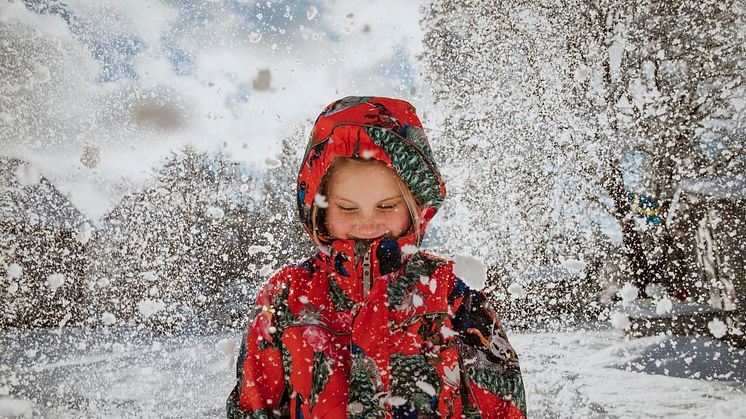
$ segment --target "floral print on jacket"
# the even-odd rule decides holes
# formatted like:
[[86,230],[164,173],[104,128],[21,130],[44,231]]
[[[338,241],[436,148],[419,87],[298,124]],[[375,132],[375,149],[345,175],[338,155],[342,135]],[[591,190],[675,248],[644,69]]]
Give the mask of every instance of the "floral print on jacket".
[[453,262],[417,250],[425,229],[445,197],[445,188],[415,110],[409,103],[392,98],[350,97],[331,103],[318,118],[297,179],[299,217],[311,233],[310,208],[322,178],[335,156],[373,158],[383,161],[400,175],[421,207],[421,221],[403,237],[361,241],[336,239],[302,264],[281,269],[262,288],[251,313],[237,363],[237,383],[227,402],[228,417],[357,418],[445,418],[450,417],[523,418],[526,411],[525,394],[517,357],[494,311],[489,308],[484,293],[471,289],[453,273]]

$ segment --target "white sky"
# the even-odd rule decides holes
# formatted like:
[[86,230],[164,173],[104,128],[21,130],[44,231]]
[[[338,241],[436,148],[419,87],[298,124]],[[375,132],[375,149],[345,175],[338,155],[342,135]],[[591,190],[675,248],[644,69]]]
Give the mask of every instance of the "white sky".
[[[346,95],[378,95],[408,98],[422,113],[430,102],[416,57],[421,48],[420,1],[351,1],[261,2],[224,1],[198,2],[175,0],[169,2],[68,0],[66,12],[73,17],[70,25],[57,13],[40,14],[27,9],[19,2],[0,4],[0,24],[10,35],[2,44],[21,64],[21,70],[0,82],[0,89],[6,97],[4,109],[0,109],[0,131],[0,154],[29,161],[93,221],[113,207],[125,192],[147,184],[158,164],[174,150],[191,143],[200,150],[221,150],[259,171],[264,169],[264,160],[277,152],[281,140],[303,127],[308,128],[324,105]],[[156,106],[169,108],[177,128],[154,129],[132,117]],[[100,148],[100,162],[93,170],[80,162],[86,145]],[[257,91],[252,87],[260,69],[271,71],[270,91]],[[175,51],[185,53],[189,60],[173,59]],[[306,139],[299,137],[299,147],[304,147]]]

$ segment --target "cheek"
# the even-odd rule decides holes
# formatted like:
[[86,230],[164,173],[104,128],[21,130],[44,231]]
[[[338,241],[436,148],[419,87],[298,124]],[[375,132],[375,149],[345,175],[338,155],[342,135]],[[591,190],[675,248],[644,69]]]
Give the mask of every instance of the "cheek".
[[328,231],[332,236],[339,237],[343,235],[348,230],[350,224],[348,218],[341,214],[337,211],[331,209],[327,211],[326,218],[326,226]]
[[411,218],[408,209],[397,209],[389,219],[388,229],[397,235],[402,233],[410,226],[411,222]]

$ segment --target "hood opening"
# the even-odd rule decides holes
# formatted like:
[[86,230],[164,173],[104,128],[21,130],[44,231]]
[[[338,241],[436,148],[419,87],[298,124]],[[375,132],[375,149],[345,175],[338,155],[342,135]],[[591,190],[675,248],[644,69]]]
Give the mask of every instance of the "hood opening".
[[379,97],[347,97],[329,104],[316,120],[298,175],[297,202],[299,214],[307,232],[316,243],[323,246],[329,246],[336,240],[318,233],[324,233],[323,220],[317,219],[324,215],[316,200],[316,195],[324,188],[328,172],[337,157],[345,157],[357,159],[375,159],[383,162],[397,174],[403,185],[413,198],[412,206],[417,208],[418,217],[414,218],[411,227],[396,240],[402,244],[412,244],[419,247],[428,223],[437,211],[445,197],[445,187],[432,155],[430,147],[414,107],[406,101]]

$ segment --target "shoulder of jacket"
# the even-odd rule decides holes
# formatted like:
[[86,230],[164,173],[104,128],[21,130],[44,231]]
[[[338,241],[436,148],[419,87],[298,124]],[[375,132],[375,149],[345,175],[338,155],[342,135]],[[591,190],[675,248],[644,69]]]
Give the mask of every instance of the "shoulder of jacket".
[[299,263],[289,264],[281,268],[270,275],[262,287],[260,293],[277,294],[290,285],[292,281],[305,279],[312,274],[313,266],[312,262],[310,259]]
[[287,284],[294,280],[299,279],[306,278],[310,274],[308,270],[302,266],[294,265],[287,265],[280,269],[270,276],[268,283]]
[[454,293],[461,295],[473,293],[480,294],[484,294],[483,290],[487,277],[487,271],[485,265],[479,260],[473,257],[464,255],[453,255],[447,258],[423,252],[419,252],[422,257],[433,262],[435,266],[432,273],[438,272],[448,278],[449,290]]

